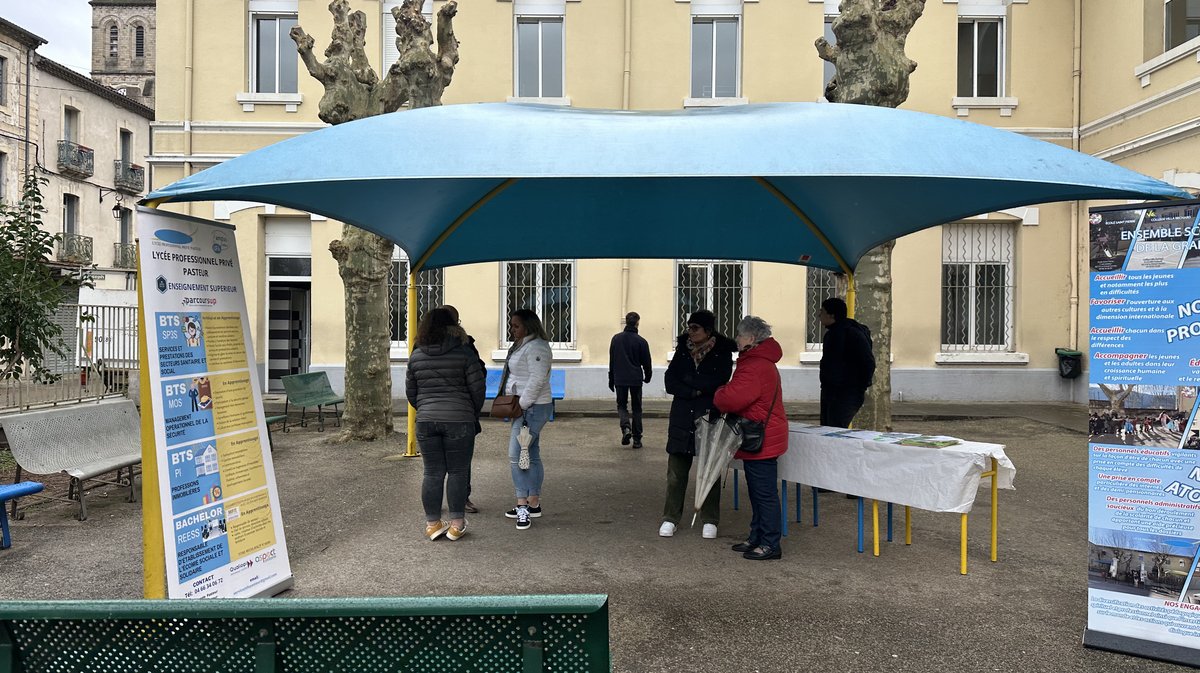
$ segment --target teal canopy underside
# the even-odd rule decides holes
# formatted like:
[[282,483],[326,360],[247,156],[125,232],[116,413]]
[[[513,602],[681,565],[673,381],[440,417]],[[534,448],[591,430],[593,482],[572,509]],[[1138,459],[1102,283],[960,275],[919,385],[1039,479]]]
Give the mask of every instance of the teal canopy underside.
[[[982,213],[1026,205],[1068,200],[1190,198],[1185,191],[1113,164],[1042,141],[982,125],[911,111],[837,104],[781,103],[666,112],[630,112],[491,103],[434,107],[383,115],[312,132],[256,150],[178,181],[147,196],[146,201],[242,200],[280,205],[330,217],[388,237],[427,268],[488,261],[554,258],[622,258],[739,259],[803,264],[838,270],[840,257],[851,267],[872,246],[922,229]],[[829,246],[769,187],[773,186],[827,237]]]

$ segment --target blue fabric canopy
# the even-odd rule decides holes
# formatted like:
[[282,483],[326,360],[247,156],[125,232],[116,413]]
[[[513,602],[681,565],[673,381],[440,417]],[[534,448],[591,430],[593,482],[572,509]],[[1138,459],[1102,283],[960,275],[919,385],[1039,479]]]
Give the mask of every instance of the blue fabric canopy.
[[498,103],[433,107],[378,116],[309,133],[256,150],[183,179],[150,194],[145,201],[247,200],[296,208],[352,224],[390,238],[426,268],[486,261],[550,258],[715,258],[797,263],[839,270],[839,256],[851,268],[870,247],[915,231],[984,212],[1053,201],[1124,198],[1189,198],[1183,190],[1096,158],[999,129],[919,112],[853,105],[784,103],[663,112],[626,112]]

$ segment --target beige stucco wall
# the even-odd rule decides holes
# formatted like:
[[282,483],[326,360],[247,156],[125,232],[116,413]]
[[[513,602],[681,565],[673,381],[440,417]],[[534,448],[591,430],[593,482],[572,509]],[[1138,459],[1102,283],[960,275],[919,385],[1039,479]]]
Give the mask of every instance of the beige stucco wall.
[[[1071,276],[1086,295],[1086,278],[1071,264],[1073,227],[1077,251],[1084,246],[1086,209],[1058,204],[1038,207],[1036,221],[992,214],[989,220],[1010,219],[1015,232],[1015,351],[1029,354],[1028,365],[980,366],[934,364],[940,349],[941,228],[935,228],[900,239],[895,254],[893,367],[942,377],[1031,375],[1039,391],[1053,387],[1054,347],[1068,345],[1073,317],[1086,329],[1086,305],[1071,311]],[[191,32],[195,56],[190,115],[184,110],[184,79],[187,0],[159,4],[158,79],[155,186],[182,177],[185,158],[202,166],[321,126],[315,115],[322,87],[300,69],[301,104],[291,113],[282,105],[259,104],[249,113],[235,99],[247,89],[247,15],[242,0],[207,0],[195,15]],[[1070,146],[1073,130],[1073,2],[1015,1],[1006,6],[1007,96],[1018,100],[1010,115],[990,108],[966,108],[967,121],[1003,127]],[[1132,73],[1148,56],[1146,12],[1159,0],[1083,0],[1081,117],[1083,125],[1198,78],[1196,58],[1185,59],[1154,74],[1145,88]],[[619,329],[623,310],[638,310],[657,365],[662,367],[674,341],[674,264],[668,260],[629,260],[626,298],[622,298],[623,260],[579,260],[575,268],[577,352],[562,367],[604,368],[610,335]],[[811,44],[823,31],[824,3],[796,0],[746,2],[743,9],[742,95],[750,102],[816,101],[822,93],[822,65]],[[679,109],[690,92],[690,4],[673,0],[636,0],[632,3],[629,107],[633,109]],[[566,96],[577,107],[621,108],[623,101],[624,3],[614,0],[571,0],[564,11]],[[461,61],[443,101],[448,104],[506,100],[513,95],[513,3],[506,0],[461,2],[455,28],[461,44]],[[958,3],[930,1],[908,40],[908,55],[918,62],[906,108],[947,116],[963,116],[955,107]],[[804,268],[751,264],[748,310],[772,322],[784,347],[784,364],[809,377],[814,366],[800,363],[804,346]],[[336,368],[343,360],[342,288],[327,247],[341,233],[338,223],[312,221],[313,306],[311,363]],[[492,263],[447,269],[445,298],[458,307],[487,364],[504,339],[499,266]],[[1082,137],[1082,150],[1095,152],[1137,141],[1200,114],[1200,97],[1186,96]],[[263,207],[233,213],[250,291],[252,330],[260,343],[265,332],[261,320],[265,289],[262,255]],[[1169,142],[1120,154],[1113,160],[1152,176],[1200,173],[1186,137],[1172,137]],[[300,24],[316,38],[318,53],[327,44],[331,21],[323,0],[298,0]],[[381,55],[380,1],[353,0],[352,6],[367,13],[367,53],[376,64]],[[212,203],[179,207],[201,217],[213,217]],[[182,122],[195,122],[189,139]],[[1056,388],[1047,397],[1070,395]]]

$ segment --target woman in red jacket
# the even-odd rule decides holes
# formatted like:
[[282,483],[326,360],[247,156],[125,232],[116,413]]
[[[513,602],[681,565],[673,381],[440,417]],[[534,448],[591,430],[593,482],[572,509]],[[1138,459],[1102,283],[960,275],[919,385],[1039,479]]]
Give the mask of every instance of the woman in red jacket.
[[776,365],[782,357],[782,348],[771,336],[771,327],[759,317],[747,316],[738,323],[736,340],[740,353],[736,369],[730,382],[716,391],[713,404],[723,413],[732,413],[752,420],[766,423],[762,449],[757,453],[738,452],[734,457],[743,461],[752,513],[750,533],[745,542],[733,545],[732,549],[750,560],[768,560],[781,558],[781,512],[778,492],[777,457],[786,452],[788,444],[788,428],[782,396],[780,376]]

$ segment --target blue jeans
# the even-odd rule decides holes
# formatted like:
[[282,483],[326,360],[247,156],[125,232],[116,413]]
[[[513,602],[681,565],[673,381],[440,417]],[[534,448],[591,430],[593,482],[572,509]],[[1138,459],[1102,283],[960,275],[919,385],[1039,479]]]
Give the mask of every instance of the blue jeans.
[[465,503],[469,488],[470,471],[475,439],[474,422],[416,422],[416,434],[424,465],[424,475],[422,485],[422,500],[427,522],[441,520],[443,495],[446,496],[449,519],[460,519],[464,517]]
[[757,460],[744,460],[743,464],[752,511],[751,526],[747,541],[753,545],[779,549],[780,545],[782,520],[778,490],[777,458]]
[[[531,496],[540,496],[544,475],[544,468],[540,456],[540,436],[542,429],[549,420],[553,407],[552,403],[532,405],[529,409],[525,410],[521,419],[513,419],[508,454],[516,498],[527,498]],[[520,447],[518,435],[523,425],[528,425],[532,440],[529,446],[530,466],[528,470],[521,470],[518,466]]]

